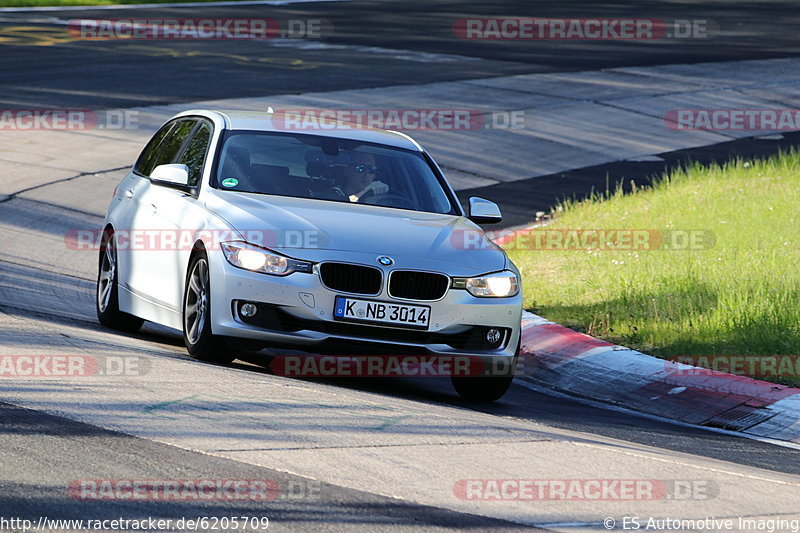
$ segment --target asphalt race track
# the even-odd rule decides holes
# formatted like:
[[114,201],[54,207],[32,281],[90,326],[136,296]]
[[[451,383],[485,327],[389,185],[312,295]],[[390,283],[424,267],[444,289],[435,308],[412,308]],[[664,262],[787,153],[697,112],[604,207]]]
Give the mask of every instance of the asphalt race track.
[[[788,0],[756,3],[714,1],[708,2],[526,2],[436,1],[419,0],[399,3],[362,1],[259,6],[172,8],[137,10],[0,13],[0,42],[5,49],[0,61],[0,97],[5,107],[70,107],[107,108],[234,97],[409,84],[537,72],[589,70],[616,67],[796,56],[800,45],[794,30],[800,22],[800,6]],[[67,35],[63,25],[73,18],[123,18],[142,16],[153,18],[210,17],[325,20],[322,42],[337,48],[307,46],[304,42],[265,41],[76,41]],[[638,17],[708,21],[705,38],[645,41],[469,41],[455,37],[452,26],[459,18],[500,16],[521,17],[597,17],[599,12],[604,17]],[[403,53],[377,53],[374,48],[453,56],[447,63],[404,60]]]
[[[293,380],[271,375],[263,353],[221,368],[188,358],[178,333],[147,324],[139,334],[124,335],[99,326],[94,311],[95,253],[67,251],[63,237],[74,228],[98,228],[112,190],[125,170],[26,184],[24,161],[9,160],[0,139],[0,182],[20,184],[0,197],[0,354],[77,353],[98,357],[135,357],[145,370],[139,374],[64,381],[54,378],[16,380],[0,378],[0,516],[95,519],[215,516],[268,516],[271,529],[294,531],[518,531],[534,525],[553,530],[601,531],[599,502],[505,511],[453,499],[452,484],[466,477],[588,477],[665,476],[671,479],[712,479],[721,489],[714,502],[661,502],[661,515],[735,516],[738,506],[760,503],[753,516],[795,515],[800,476],[800,448],[746,439],[729,434],[676,425],[545,394],[517,382],[499,403],[478,406],[458,399],[447,382],[436,380]],[[615,67],[790,57],[800,54],[798,2],[500,2],[415,0],[406,2],[356,1],[247,6],[64,11],[0,12],[0,109],[47,108],[99,109],[172,104],[206,100],[418,84],[530,73],[593,70]],[[451,28],[456,19],[472,16],[607,17],[711,20],[708,38],[651,42],[513,41],[469,42],[455,38]],[[136,16],[316,19],[325,21],[327,32],[320,41],[77,41],[65,35],[65,22],[74,18],[123,18]],[[255,502],[76,501],[65,488],[83,479],[266,479],[301,488],[299,497]],[[581,178],[578,170],[574,180],[540,181],[543,210],[554,202],[546,183],[568,189]],[[510,200],[535,183],[498,185],[498,201]],[[606,513],[614,517],[631,513],[618,502]],[[731,153],[757,153],[742,140]],[[717,148],[696,156],[723,158],[725,151]],[[641,506],[637,512],[655,514],[654,507]],[[508,454],[509,468],[495,469]],[[513,470],[524,462],[531,470]],[[320,497],[305,497],[312,488]],[[558,464],[560,475],[547,470]]]

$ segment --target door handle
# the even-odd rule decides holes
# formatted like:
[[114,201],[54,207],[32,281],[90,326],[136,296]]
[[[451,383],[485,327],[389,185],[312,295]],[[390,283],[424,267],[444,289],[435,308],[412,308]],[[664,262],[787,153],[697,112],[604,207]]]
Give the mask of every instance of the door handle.
[[133,190],[131,189],[129,189],[124,192],[124,196],[129,199],[133,197]]
[[158,207],[155,203],[151,203],[152,211],[154,214],[158,212]]

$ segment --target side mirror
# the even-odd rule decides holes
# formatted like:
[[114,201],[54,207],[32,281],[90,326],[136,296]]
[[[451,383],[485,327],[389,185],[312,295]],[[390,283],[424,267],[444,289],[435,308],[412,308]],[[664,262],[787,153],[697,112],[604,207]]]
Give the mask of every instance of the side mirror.
[[187,187],[189,178],[189,167],[183,164],[166,164],[157,166],[151,173],[150,178],[155,181],[165,185],[169,185],[179,187]]
[[502,214],[497,204],[479,197],[471,197],[469,200],[469,219],[478,224],[492,224],[502,222]]

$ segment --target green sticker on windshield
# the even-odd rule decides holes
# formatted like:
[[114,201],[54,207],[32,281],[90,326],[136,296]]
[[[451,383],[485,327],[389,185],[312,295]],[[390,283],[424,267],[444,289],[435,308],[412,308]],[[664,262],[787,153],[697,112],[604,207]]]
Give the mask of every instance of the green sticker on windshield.
[[223,186],[228,187],[234,187],[238,185],[238,180],[234,178],[226,178],[221,182]]

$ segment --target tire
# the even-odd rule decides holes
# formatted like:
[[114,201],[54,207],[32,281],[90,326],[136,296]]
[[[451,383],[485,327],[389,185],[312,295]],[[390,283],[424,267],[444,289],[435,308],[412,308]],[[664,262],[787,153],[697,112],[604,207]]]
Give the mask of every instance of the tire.
[[484,402],[492,402],[498,400],[507,392],[511,385],[514,377],[514,370],[516,367],[520,352],[521,343],[519,343],[511,365],[512,372],[507,376],[496,376],[460,377],[452,376],[451,381],[454,388],[461,398],[469,401]]
[[128,332],[137,332],[143,324],[144,320],[135,316],[119,311],[118,284],[119,273],[116,248],[113,230],[107,228],[103,233],[101,242],[95,300],[97,317],[101,324],[112,329]]
[[226,345],[224,338],[211,334],[211,293],[208,258],[205,252],[201,251],[194,254],[189,264],[185,287],[182,310],[183,337],[185,345],[190,356],[198,360],[220,364],[226,364],[231,362],[236,358],[236,354]]

